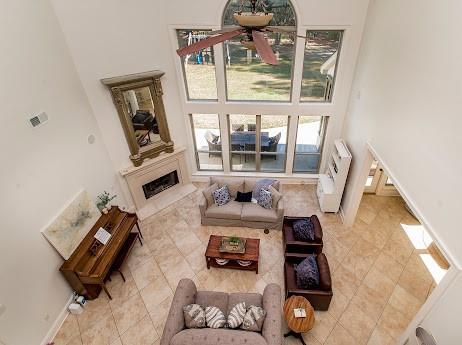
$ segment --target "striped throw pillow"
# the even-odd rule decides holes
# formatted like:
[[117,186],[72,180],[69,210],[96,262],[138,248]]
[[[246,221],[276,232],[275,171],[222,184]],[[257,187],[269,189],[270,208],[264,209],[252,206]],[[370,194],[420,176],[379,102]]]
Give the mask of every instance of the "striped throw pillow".
[[206,307],[205,311],[206,317],[206,321],[207,327],[216,329],[218,328],[222,328],[224,327],[226,323],[226,319],[222,311],[218,308],[214,306],[208,306],[210,307]]
[[241,303],[236,304],[231,310],[228,316],[227,324],[229,328],[234,328],[232,329],[239,327],[242,323],[244,319],[244,316],[246,312],[246,307],[245,302],[241,302]]
[[183,307],[183,308],[185,323],[186,328],[201,328],[206,327],[205,312],[200,305],[196,304],[192,304],[188,305]]
[[266,316],[266,312],[263,308],[252,305],[253,306],[250,306],[246,313],[244,317],[244,320],[240,328],[249,331],[261,332],[264,320]]

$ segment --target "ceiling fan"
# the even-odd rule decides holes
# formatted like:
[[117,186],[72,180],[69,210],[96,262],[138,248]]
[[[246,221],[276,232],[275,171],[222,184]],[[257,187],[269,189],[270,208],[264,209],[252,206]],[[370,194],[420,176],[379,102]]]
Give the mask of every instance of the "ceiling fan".
[[241,44],[248,49],[256,50],[264,63],[274,65],[278,64],[277,58],[272,49],[265,36],[265,32],[271,32],[286,33],[297,36],[295,29],[285,30],[278,27],[267,26],[273,18],[274,14],[270,12],[256,12],[257,0],[249,0],[251,5],[251,12],[242,12],[244,0],[242,0],[240,10],[233,15],[239,26],[228,27],[224,29],[210,32],[210,37],[177,50],[178,56],[183,56],[194,53],[206,48],[233,38],[242,34]]

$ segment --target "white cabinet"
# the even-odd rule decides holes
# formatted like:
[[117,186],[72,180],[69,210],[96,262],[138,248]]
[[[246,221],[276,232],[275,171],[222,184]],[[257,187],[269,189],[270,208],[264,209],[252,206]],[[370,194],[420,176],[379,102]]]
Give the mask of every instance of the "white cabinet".
[[327,167],[325,174],[320,174],[317,187],[317,195],[322,212],[338,212],[346,181],[352,157],[345,143],[342,139],[339,139],[334,141],[334,148],[331,154],[329,155]]

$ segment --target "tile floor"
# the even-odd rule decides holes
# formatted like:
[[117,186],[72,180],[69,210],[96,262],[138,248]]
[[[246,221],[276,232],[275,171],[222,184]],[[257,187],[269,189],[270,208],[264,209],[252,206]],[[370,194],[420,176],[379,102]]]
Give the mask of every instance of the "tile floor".
[[[141,225],[146,245],[135,247],[125,269],[126,283],[116,273],[107,285],[114,299],[110,301],[103,292],[98,299],[88,302],[82,315],[69,315],[54,340],[56,345],[88,345],[92,344],[125,345],[158,345],[175,288],[179,280],[185,277],[193,279],[200,289],[223,291],[262,292],[266,284],[275,282],[283,286],[281,231],[272,231],[267,235],[256,229],[201,226],[197,202],[202,196],[199,190],[181,201],[144,221]],[[366,195],[363,199],[356,223],[351,229],[342,225],[338,215],[320,213],[313,185],[283,185],[286,214],[294,216],[317,214],[323,227],[325,244],[324,249],[329,261],[332,274],[334,296],[328,312],[316,312],[315,328],[303,336],[310,345],[359,344],[379,345],[393,344],[423,303],[436,284],[420,260],[417,251],[399,224],[419,224],[404,208],[402,199],[398,197],[381,197]],[[206,269],[204,255],[208,237],[212,234],[233,234],[261,239],[260,273],[218,269]],[[286,344],[300,344],[293,337],[285,338]]]

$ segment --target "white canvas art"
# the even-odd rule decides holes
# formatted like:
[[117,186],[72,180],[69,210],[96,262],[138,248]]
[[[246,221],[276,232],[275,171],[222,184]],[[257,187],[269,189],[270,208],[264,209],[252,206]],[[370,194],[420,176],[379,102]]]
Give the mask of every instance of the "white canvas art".
[[46,238],[66,261],[68,259],[101,215],[94,202],[86,191],[81,191],[52,223],[41,232]]

